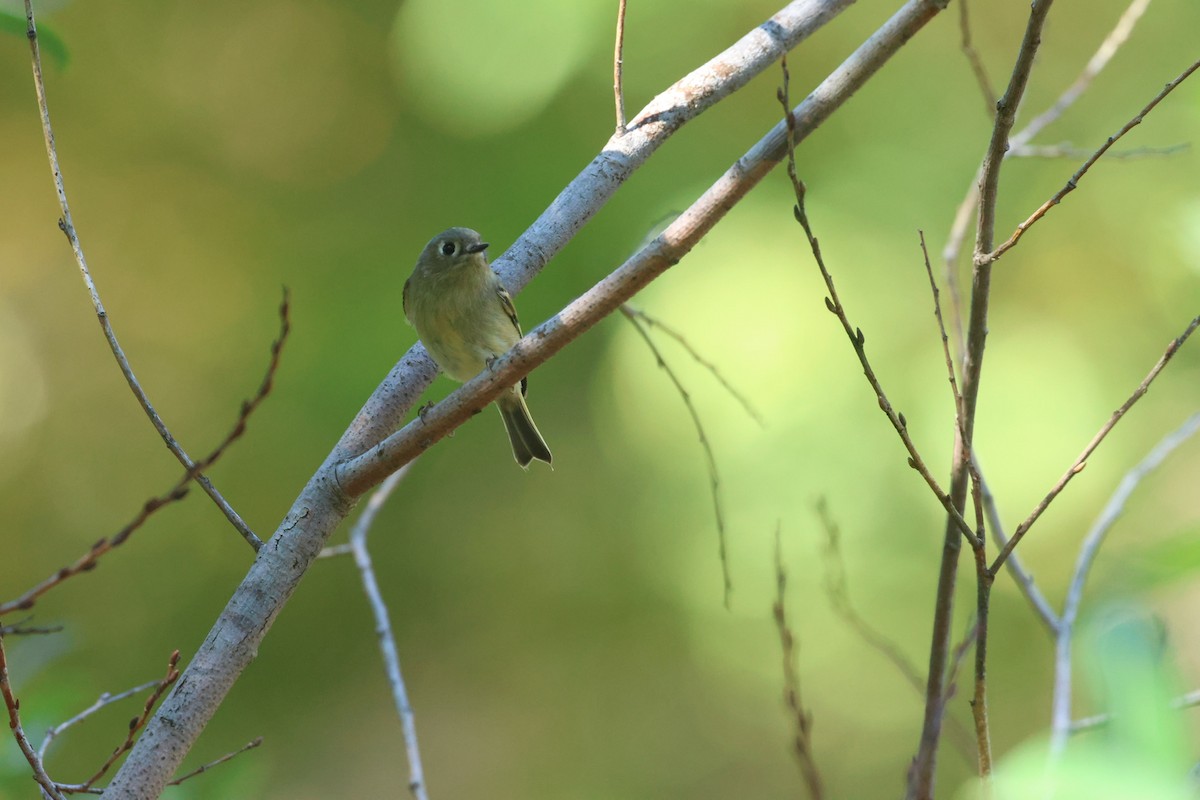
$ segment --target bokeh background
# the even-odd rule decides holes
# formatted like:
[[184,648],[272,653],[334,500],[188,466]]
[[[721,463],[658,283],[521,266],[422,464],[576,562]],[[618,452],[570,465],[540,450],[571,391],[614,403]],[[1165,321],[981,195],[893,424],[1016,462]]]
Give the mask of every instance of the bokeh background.
[[[660,343],[696,403],[719,466],[734,592],[726,610],[705,458],[680,397],[627,322],[611,318],[532,375],[530,404],[555,454],[555,470],[516,468],[494,413],[480,415],[421,458],[378,521],[371,540],[392,616],[434,798],[795,798],[803,789],[789,749],[778,635],[771,619],[776,527],[789,576],[787,596],[820,764],[837,797],[896,796],[919,734],[921,698],[830,609],[816,501],[824,497],[839,527],[852,602],[916,664],[925,664],[943,517],[880,412],[824,297],[780,172],[769,177],[693,253],[640,296],[636,304],[684,333],[762,413],[761,427],[674,343]],[[425,240],[450,224],[479,228],[500,254],[601,147],[612,130],[611,55],[614,1],[407,0],[141,3],[62,3],[41,15],[69,56],[46,61],[50,105],[77,227],[111,318],[145,388],[184,446],[198,455],[222,437],[264,370],[282,285],[291,288],[293,329],[273,393],[211,477],[258,532],[266,537],[369,393],[416,338],[400,314],[400,288]],[[997,267],[978,431],[979,450],[1009,528],[1022,519],[1197,311],[1200,288],[1200,157],[1195,146],[1165,157],[1105,161]],[[13,597],[112,532],[180,474],[115,369],[60,231],[23,38],[0,37],[0,501],[0,596]],[[989,123],[950,9],[932,23],[798,151],[814,226],[877,370],[938,477],[947,473],[953,415],[916,232],[924,229],[936,256],[985,145]],[[405,795],[406,763],[366,604],[352,563],[345,557],[316,564],[187,762],[194,766],[263,735],[264,747],[174,790],[172,797],[312,798]],[[251,552],[197,491],[154,517],[127,545],[38,603],[31,623],[65,625],[61,634],[6,641],[26,725],[36,737],[98,696],[160,676],[172,648],[190,656],[248,566]],[[779,118],[773,69],[678,133],[516,300],[527,328],[544,320],[620,263],[663,216],[685,207]],[[1181,686],[1200,686],[1199,584],[1200,441],[1184,446],[1132,500],[1089,582],[1087,610],[1120,600],[1162,617]],[[1200,404],[1200,355],[1186,348],[1022,545],[1021,553],[1050,598],[1059,603],[1082,535],[1125,471]],[[1095,148],[1195,57],[1200,7],[1189,0],[1156,0],[1128,44],[1080,102],[1039,141]],[[628,12],[625,79],[629,112],[777,11],[778,2],[633,1]],[[1005,576],[995,583],[991,674],[994,747],[999,757],[1045,730],[1049,717],[1051,642]],[[1125,5],[1099,0],[1055,7],[1021,118],[1043,110],[1075,77]],[[801,98],[899,5],[863,0],[792,55],[793,97]],[[56,743],[48,765],[59,780],[81,780],[123,736],[137,702],[104,711]],[[1067,180],[1077,159],[1010,161],[1003,174],[1000,230],[1007,231]],[[974,4],[975,40],[995,84],[1002,87],[1025,22],[1025,4]],[[1200,130],[1200,82],[1174,94],[1121,146],[1126,149],[1194,143]],[[10,741],[0,746],[0,796],[33,797],[27,767]],[[969,764],[948,746],[939,761],[945,795],[968,779]],[[1079,712],[1103,709],[1103,699],[1080,688]],[[974,592],[965,558],[961,599]],[[951,713],[969,721],[965,695]],[[454,388],[439,378],[430,400]]]

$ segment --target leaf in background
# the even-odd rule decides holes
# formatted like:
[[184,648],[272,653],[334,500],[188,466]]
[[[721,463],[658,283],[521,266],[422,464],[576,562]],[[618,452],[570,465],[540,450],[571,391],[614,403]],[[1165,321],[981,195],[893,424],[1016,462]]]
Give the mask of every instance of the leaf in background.
[[[50,55],[60,68],[64,68],[68,65],[70,58],[69,51],[62,37],[57,34],[54,29],[39,21],[37,25],[38,41],[41,49]],[[27,23],[25,17],[4,8],[0,8],[0,31],[13,34],[25,41],[27,35]]]

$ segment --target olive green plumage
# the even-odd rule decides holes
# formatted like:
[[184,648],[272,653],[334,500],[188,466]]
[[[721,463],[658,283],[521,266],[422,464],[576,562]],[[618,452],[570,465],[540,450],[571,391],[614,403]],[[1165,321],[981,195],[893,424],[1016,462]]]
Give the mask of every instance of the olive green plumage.
[[[403,305],[405,316],[414,327],[429,353],[445,373],[454,380],[464,382],[476,376],[493,360],[508,351],[522,336],[519,322],[510,296],[486,260],[485,252],[488,246],[475,231],[465,228],[451,228],[433,238],[422,251],[412,274],[404,286]],[[509,437],[515,460],[525,469],[534,458],[551,464],[551,453],[533,421],[525,401],[528,379],[524,379],[495,401]]]

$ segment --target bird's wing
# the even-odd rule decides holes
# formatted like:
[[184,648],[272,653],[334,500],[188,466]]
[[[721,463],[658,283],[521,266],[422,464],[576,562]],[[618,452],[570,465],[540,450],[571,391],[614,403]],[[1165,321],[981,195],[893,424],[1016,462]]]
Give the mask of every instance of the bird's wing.
[[[511,321],[519,336],[523,336],[515,308],[510,294],[501,284],[497,283],[497,295],[501,303],[502,308]],[[528,379],[526,377],[521,379],[520,385],[521,395],[523,396],[527,394]]]
[[402,297],[402,310],[406,319],[411,323],[411,319],[407,310],[407,304],[412,277],[411,277],[406,280],[403,288]]
[[519,336],[523,335],[519,322],[515,308],[509,293],[502,285],[497,285],[497,293],[503,309],[517,331]]

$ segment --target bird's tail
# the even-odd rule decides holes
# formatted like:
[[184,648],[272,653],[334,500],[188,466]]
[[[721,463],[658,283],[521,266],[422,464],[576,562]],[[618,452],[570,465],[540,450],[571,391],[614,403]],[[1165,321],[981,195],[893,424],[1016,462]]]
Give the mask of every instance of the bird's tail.
[[551,465],[552,455],[534,422],[519,390],[501,397],[497,402],[511,445],[515,459],[522,468],[527,468],[534,458]]

